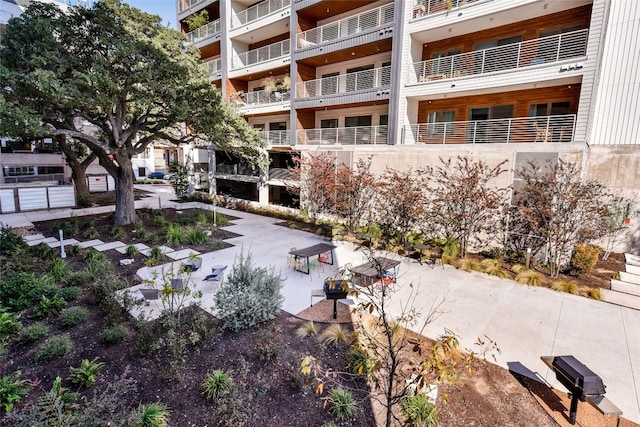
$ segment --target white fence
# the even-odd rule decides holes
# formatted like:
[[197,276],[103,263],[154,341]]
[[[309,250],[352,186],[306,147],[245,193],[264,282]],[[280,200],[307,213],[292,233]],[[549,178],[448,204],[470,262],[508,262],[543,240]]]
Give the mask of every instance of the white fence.
[[56,185],[52,186],[44,185],[39,186],[35,186],[4,188],[0,189],[0,212],[5,213],[54,208],[73,207],[76,205],[75,194],[75,188],[71,185]]
[[115,190],[115,182],[114,178],[110,175],[97,175],[93,176],[87,176],[87,181],[90,192],[104,192],[111,191]]

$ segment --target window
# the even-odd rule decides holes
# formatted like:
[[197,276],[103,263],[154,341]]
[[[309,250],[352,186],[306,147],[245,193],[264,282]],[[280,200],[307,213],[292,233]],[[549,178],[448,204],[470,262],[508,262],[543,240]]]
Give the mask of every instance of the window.
[[15,167],[4,167],[3,171],[3,175],[6,176],[15,176],[34,175],[34,167],[32,166],[17,166]]
[[325,129],[328,128],[337,128],[338,126],[338,119],[336,118],[334,119],[322,119],[320,123],[320,127]]
[[455,119],[455,111],[451,110],[449,111],[433,112],[429,112],[427,122],[428,122],[427,129],[427,136],[439,135],[443,135],[444,134],[449,135],[453,134],[454,128],[453,123]]
[[368,116],[364,116],[346,117],[345,120],[345,127],[371,126],[372,121],[372,117],[373,116],[369,115]]
[[146,175],[146,168],[144,167],[139,167],[138,170],[138,177],[145,177]]
[[522,35],[484,42],[477,44],[475,48],[474,73],[477,74],[493,72],[503,70],[516,68],[518,64],[519,54],[519,44],[522,40]]
[[368,144],[372,142],[372,115],[362,116],[345,117],[345,127],[350,128],[344,130],[345,143],[364,144]]
[[431,69],[428,74],[449,74],[453,75],[454,72],[459,70],[460,57],[455,55],[461,55],[461,49],[456,49],[443,52],[434,53],[432,56]]
[[253,127],[255,129],[257,129],[261,131],[264,131],[265,127],[265,125],[263,124],[254,124]]
[[39,175],[54,174],[63,174],[64,170],[62,166],[39,166],[37,169]]
[[499,119],[507,119],[513,117],[514,109],[514,105],[509,104],[505,105],[498,105],[487,107],[470,108],[469,113],[469,120],[475,122],[468,126],[468,143],[502,143],[508,141],[509,124],[507,120],[496,120]]
[[529,117],[540,117],[539,119],[530,119],[530,132],[535,132],[535,141],[541,141],[545,142],[549,141],[566,142],[570,140],[573,132],[573,117],[569,116],[571,103],[567,101],[531,104],[529,111]]
[[570,113],[570,101],[561,101],[563,102],[542,103],[532,104],[530,107],[529,116],[532,117],[546,116],[561,115],[566,115]]
[[322,129],[320,132],[320,139],[324,143],[333,144],[337,143],[338,137],[338,118],[333,118],[331,119],[322,119],[320,122],[320,126]]
[[286,122],[272,122],[274,123],[269,123],[269,130],[272,131],[282,131],[287,130],[287,126]]
[[385,126],[388,125],[388,115],[381,115],[379,121],[381,126]]

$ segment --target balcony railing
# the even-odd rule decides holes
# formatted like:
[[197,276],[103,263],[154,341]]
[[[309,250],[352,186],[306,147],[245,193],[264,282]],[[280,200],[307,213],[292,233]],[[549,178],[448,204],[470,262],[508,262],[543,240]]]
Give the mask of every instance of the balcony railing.
[[290,0],[266,0],[242,11],[233,17],[231,27],[233,29],[258,20],[280,10],[290,6]]
[[290,130],[280,130],[278,131],[263,131],[263,135],[264,139],[269,145],[273,146],[277,145],[279,146],[290,145]]
[[232,64],[232,68],[236,69],[265,62],[279,58],[289,56],[290,52],[290,40],[288,39],[276,43],[236,55],[233,56]]
[[185,10],[204,2],[205,0],[177,0],[177,8],[179,13]]
[[240,165],[241,166],[236,165],[218,164],[216,166],[216,175],[232,175],[255,176],[259,174],[257,170],[248,166]]
[[364,31],[380,27],[394,22],[394,4],[390,3],[374,9],[363,12],[335,22],[333,22],[308,30],[297,35],[297,44],[298,48],[306,48],[315,45],[352,36]]
[[261,90],[242,94],[240,97],[241,101],[247,106],[267,104],[283,102],[291,100],[291,92],[289,91],[284,92],[278,91],[273,91]]
[[221,73],[222,69],[222,63],[220,58],[216,59],[215,59],[202,63],[201,65],[206,68],[211,78],[217,78],[219,73]]
[[[467,4],[477,2],[481,0],[452,0],[448,8],[447,1],[441,0],[415,0],[413,8],[413,18],[417,18],[443,12],[448,13],[451,9],[461,7]],[[491,0],[483,0],[486,2]]]
[[336,144],[351,145],[376,144],[387,144],[388,127],[384,125],[378,126],[365,126],[337,128],[321,128],[302,130],[298,131],[297,143],[303,145],[332,145]]
[[186,34],[188,43],[192,44],[210,37],[220,33],[220,20],[218,19],[198,28],[197,29]]
[[408,79],[408,84],[428,82],[471,75],[477,75],[556,62],[585,55],[588,38],[588,30],[584,29],[572,32],[476,51],[414,63],[409,72]]
[[559,115],[555,116],[547,116],[527,117],[473,121],[440,122],[405,126],[404,143],[441,144],[499,143],[515,143],[536,142],[540,143],[553,142],[572,142],[574,135],[576,115]]
[[305,98],[346,93],[375,88],[390,85],[391,69],[390,65],[384,67],[345,74],[297,83],[296,87],[297,91],[296,94],[297,98]]

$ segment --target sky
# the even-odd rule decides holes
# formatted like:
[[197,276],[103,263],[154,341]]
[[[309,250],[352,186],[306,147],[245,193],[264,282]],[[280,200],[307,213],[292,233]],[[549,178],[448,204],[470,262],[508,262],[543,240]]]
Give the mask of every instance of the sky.
[[165,26],[169,21],[171,29],[176,29],[176,12],[177,0],[123,0],[123,2],[151,14],[160,15],[162,18],[162,22]]

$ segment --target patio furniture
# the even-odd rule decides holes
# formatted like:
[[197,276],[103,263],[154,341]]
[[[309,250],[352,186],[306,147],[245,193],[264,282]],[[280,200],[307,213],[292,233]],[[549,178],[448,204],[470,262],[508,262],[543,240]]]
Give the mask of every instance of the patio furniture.
[[158,289],[140,288],[139,290],[140,292],[143,296],[145,300],[155,300],[159,299],[160,295],[160,291]]
[[[400,261],[383,257],[378,257],[370,261],[352,268],[351,272],[353,275],[353,283],[358,286],[371,286],[378,282],[385,277],[385,273],[390,272],[395,272],[394,268],[400,265]],[[386,280],[390,280],[388,276]]]
[[333,319],[337,319],[337,300],[342,299],[346,299],[349,291],[349,281],[342,279],[326,279],[324,283],[324,287],[323,291],[327,299],[333,300]]
[[212,274],[208,275],[205,277],[205,281],[207,281],[222,282],[222,281],[224,277],[224,272],[227,268],[227,266],[225,265],[217,265],[212,267]]
[[324,299],[325,298],[325,294],[324,289],[314,289],[312,290],[311,291],[311,301],[310,306],[313,306],[314,298],[320,298]]
[[328,253],[330,255],[322,260],[318,259],[319,262],[332,265],[334,264],[334,258],[333,251],[336,247],[335,245],[326,243],[321,243],[305,248],[293,250],[288,253],[293,256],[295,260],[294,266],[294,270],[299,271],[306,274],[310,274],[311,265],[310,258],[315,256],[319,256],[324,253]]

